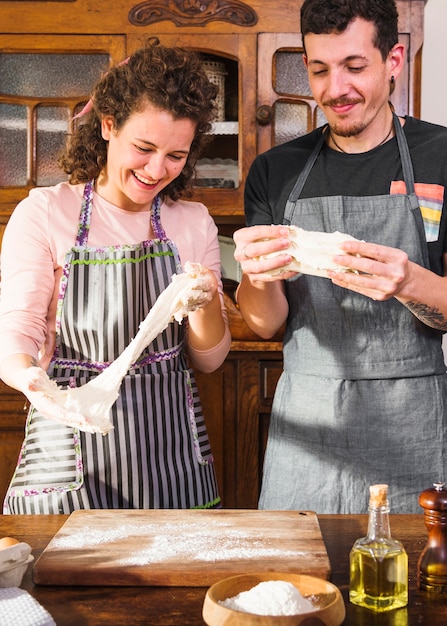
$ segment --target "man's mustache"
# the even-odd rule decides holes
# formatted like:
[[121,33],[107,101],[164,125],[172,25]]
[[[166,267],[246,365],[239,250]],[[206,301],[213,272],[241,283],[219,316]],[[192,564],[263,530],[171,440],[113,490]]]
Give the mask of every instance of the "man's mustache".
[[326,106],[344,106],[354,104],[361,102],[357,99],[355,100],[343,98],[339,98],[341,99],[327,100],[322,103]]

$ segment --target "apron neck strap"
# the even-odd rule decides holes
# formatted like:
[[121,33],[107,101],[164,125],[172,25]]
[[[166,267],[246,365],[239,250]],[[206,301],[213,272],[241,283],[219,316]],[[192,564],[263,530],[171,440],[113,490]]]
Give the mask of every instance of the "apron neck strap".
[[414,173],[409,149],[403,128],[397,115],[393,111],[393,119],[397,142],[402,164],[403,176],[406,186],[407,195],[415,195],[414,178]]
[[321,135],[303,169],[298,177],[287,202],[293,203],[296,202],[301,194],[303,188],[313,166],[314,165],[325,142],[329,128],[328,123],[323,127]]
[[76,239],[76,246],[83,246],[87,245],[91,217],[94,186],[94,180],[87,182],[85,186],[84,191]]
[[153,201],[151,213],[151,224],[155,239],[166,240],[166,234],[164,229],[161,223],[160,215],[161,205],[161,199],[158,194]]

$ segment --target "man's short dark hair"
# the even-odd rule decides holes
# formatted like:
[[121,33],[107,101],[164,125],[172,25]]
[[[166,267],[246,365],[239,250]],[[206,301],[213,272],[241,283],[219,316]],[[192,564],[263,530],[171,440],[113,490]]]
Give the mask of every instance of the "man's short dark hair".
[[301,33],[304,41],[305,34],[319,34],[342,33],[354,19],[359,18],[374,23],[376,34],[373,44],[381,53],[383,60],[387,58],[390,51],[398,41],[398,15],[395,0],[305,0],[301,8]]

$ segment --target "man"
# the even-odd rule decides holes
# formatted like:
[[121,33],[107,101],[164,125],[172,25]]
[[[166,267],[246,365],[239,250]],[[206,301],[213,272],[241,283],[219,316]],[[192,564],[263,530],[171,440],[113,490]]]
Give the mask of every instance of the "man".
[[[445,205],[447,177],[447,129],[408,117],[398,119],[388,101],[404,63],[404,46],[398,42],[397,12],[394,0],[305,0],[300,13],[307,71],[313,95],[329,125],[259,155],[252,166],[245,189],[247,227],[235,232],[236,256],[244,271],[238,294],[240,309],[251,329],[268,339],[286,322],[284,341],[284,370],[275,393],[259,508],[280,509],[310,509],[322,513],[365,513],[370,483],[389,483],[392,512],[419,513],[418,494],[434,482],[445,479],[447,426],[447,380],[441,342],[447,324],[447,243]],[[333,257],[341,271],[327,270],[324,277],[298,273],[290,269],[289,230],[287,224],[311,231],[339,232],[357,238],[341,244],[344,252]]]

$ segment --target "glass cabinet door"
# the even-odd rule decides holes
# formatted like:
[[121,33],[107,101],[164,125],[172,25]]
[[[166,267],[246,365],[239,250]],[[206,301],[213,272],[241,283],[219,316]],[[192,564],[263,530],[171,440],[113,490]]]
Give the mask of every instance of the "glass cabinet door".
[[31,187],[53,185],[67,177],[58,167],[57,161],[71,127],[72,117],[88,98],[92,86],[113,61],[120,61],[125,56],[125,39],[118,37],[61,36],[55,37],[25,35],[20,37],[0,35],[0,201],[8,200],[17,202],[26,195]]
[[302,36],[295,33],[260,33],[258,40],[259,45],[257,118],[258,130],[258,152],[262,153],[271,147],[285,142],[311,131],[325,121],[312,97],[308,83],[307,74],[303,61]]

